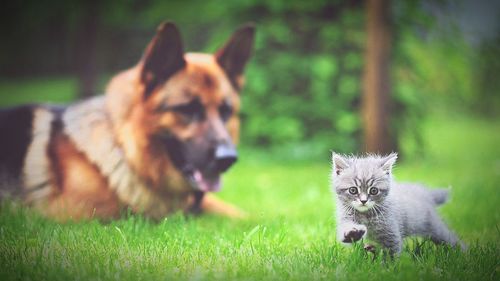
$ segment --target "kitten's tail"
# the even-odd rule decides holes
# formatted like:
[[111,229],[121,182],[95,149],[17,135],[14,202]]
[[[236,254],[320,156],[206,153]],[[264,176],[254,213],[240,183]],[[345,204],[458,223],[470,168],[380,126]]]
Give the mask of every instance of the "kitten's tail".
[[443,188],[439,189],[433,189],[429,190],[431,194],[433,200],[436,205],[440,205],[445,203],[449,198],[449,188]]

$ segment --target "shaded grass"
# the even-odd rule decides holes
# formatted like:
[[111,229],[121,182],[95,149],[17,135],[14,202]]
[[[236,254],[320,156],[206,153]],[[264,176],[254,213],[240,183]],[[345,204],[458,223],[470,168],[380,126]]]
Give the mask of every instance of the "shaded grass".
[[[405,244],[405,250],[398,260],[385,260],[380,256],[374,260],[357,245],[345,248],[335,241],[332,197],[329,185],[329,156],[325,155],[324,161],[303,161],[265,152],[241,149],[241,160],[226,176],[221,197],[240,206],[250,214],[249,220],[237,221],[214,216],[188,217],[178,214],[169,217],[158,223],[153,223],[139,216],[127,215],[122,219],[105,224],[96,221],[58,224],[12,203],[0,206],[0,280],[70,280],[74,279],[125,280],[181,279],[284,280],[500,280],[500,220],[498,188],[500,172],[500,121],[452,116],[436,116],[423,124],[426,154],[413,159],[406,159],[398,165],[394,175],[400,180],[424,182],[432,186],[453,186],[451,202],[440,208],[440,212],[449,224],[470,246],[469,252],[465,253],[445,247],[437,247],[426,241],[411,239]],[[49,100],[60,103],[70,100],[74,82],[38,81],[38,87],[17,90],[25,101]],[[19,98],[10,100],[2,96],[1,105],[19,103]],[[68,96],[50,96],[51,92],[68,92]],[[2,83],[0,90],[15,88]],[[54,89],[52,84],[60,85],[61,89]]]
[[76,78],[60,77],[54,77],[52,78],[47,77],[43,78],[33,78],[9,80],[0,80],[0,107],[13,106],[26,103],[46,103],[61,104],[70,102],[76,98],[77,82]]
[[500,121],[457,116],[452,113],[451,116],[442,116],[429,120],[424,127],[424,137],[426,141],[426,155],[419,159],[405,162],[396,170],[396,174],[399,179],[424,182],[430,185],[438,187],[452,187],[450,203],[443,206],[441,210],[448,222],[453,225],[456,230],[469,240],[484,239],[495,241],[499,239],[500,213],[498,209],[500,202],[500,196],[498,196],[498,185],[500,181],[500,132]]

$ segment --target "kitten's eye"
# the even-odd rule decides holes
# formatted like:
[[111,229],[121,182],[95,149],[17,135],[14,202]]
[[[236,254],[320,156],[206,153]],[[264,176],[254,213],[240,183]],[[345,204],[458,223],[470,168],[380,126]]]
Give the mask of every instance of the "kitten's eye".
[[348,190],[350,194],[354,195],[358,193],[358,191],[356,187],[350,187]]
[[372,195],[377,195],[379,193],[379,189],[375,187],[373,187],[369,190],[369,194]]

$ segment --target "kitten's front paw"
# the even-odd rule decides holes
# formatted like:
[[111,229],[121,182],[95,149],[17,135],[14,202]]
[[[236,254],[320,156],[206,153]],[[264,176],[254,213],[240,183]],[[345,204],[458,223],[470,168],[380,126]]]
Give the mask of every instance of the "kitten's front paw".
[[362,225],[361,225],[353,227],[351,230],[350,230],[344,233],[344,237],[342,242],[347,243],[352,243],[358,241],[363,237],[366,232],[366,227]]

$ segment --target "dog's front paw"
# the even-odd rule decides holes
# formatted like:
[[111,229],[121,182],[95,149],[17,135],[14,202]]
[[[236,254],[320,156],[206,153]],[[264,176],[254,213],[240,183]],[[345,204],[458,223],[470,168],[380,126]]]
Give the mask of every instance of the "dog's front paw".
[[367,230],[365,226],[361,225],[360,225],[353,227],[353,228],[346,232],[344,232],[344,237],[342,241],[342,242],[347,243],[352,243],[360,240],[365,234]]

